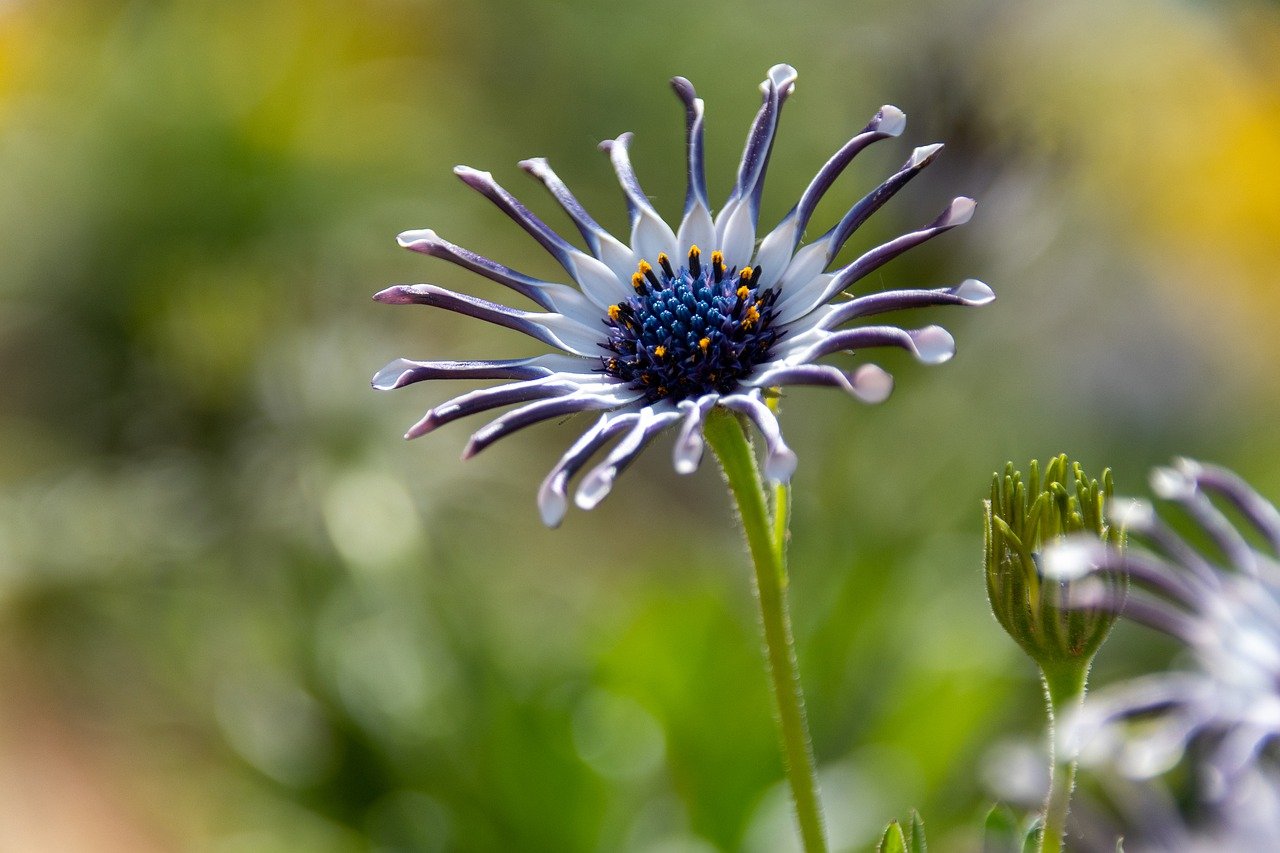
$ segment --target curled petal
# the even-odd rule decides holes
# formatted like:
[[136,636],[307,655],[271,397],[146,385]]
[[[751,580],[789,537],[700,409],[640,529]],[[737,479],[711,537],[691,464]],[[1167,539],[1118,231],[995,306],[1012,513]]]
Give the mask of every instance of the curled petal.
[[493,379],[526,380],[544,377],[552,373],[583,368],[583,363],[580,357],[554,354],[515,359],[466,361],[414,361],[402,358],[394,360],[376,373],[371,383],[376,390],[391,390],[424,380],[447,379]]
[[446,241],[430,229],[405,231],[397,237],[399,245],[417,252],[446,260],[507,287],[532,300],[542,308],[582,319],[597,310],[581,293],[565,285],[544,281],[528,276],[471,251]]
[[543,183],[552,195],[574,222],[594,256],[605,264],[620,279],[629,278],[634,263],[631,250],[595,221],[559,177],[553,171],[545,158],[533,158],[519,162],[520,167]]
[[932,325],[914,330],[905,330],[890,326],[871,326],[824,334],[820,339],[798,355],[788,355],[787,362],[793,364],[807,363],[835,352],[855,350],[872,347],[894,346],[910,351],[921,363],[932,364],[943,363],[951,358],[955,351],[954,338],[940,326]]
[[855,319],[900,310],[946,304],[969,306],[979,306],[987,304],[995,299],[994,293],[989,286],[975,279],[969,279],[953,288],[906,290],[894,290],[863,296],[832,306],[821,315],[820,328],[830,329]]
[[697,97],[692,83],[683,77],[674,77],[671,82],[672,87],[685,106],[686,112],[687,185],[685,209],[686,215],[699,202],[704,209],[708,209],[710,205],[707,192],[705,175],[703,130],[704,120],[704,102]]
[[631,245],[637,260],[644,259],[655,263],[659,252],[677,258],[676,235],[654,209],[643,192],[630,161],[628,149],[633,134],[626,132],[614,140],[606,140],[599,145],[608,154],[626,198],[632,225]]
[[800,200],[774,230],[763,239],[755,261],[763,270],[761,283],[766,287],[771,286],[780,279],[794,253],[815,209],[825,193],[858,153],[875,141],[898,136],[905,128],[905,114],[892,105],[884,105],[862,131],[851,139],[834,154],[812,180],[802,195]]
[[602,262],[580,251],[548,226],[494,180],[490,173],[460,166],[455,168],[455,172],[464,182],[484,195],[534,237],[568,272],[591,300],[601,307],[607,306],[626,294],[626,288],[615,274]]
[[1201,489],[1219,496],[1234,506],[1266,539],[1273,550],[1280,553],[1280,510],[1256,492],[1239,476],[1224,468],[1181,458],[1178,462],[1179,467],[1194,479]]
[[686,475],[695,472],[700,465],[705,449],[705,442],[702,431],[705,418],[719,399],[717,394],[708,394],[700,397],[695,401],[687,400],[681,402],[679,406],[683,419],[675,441],[673,453],[673,464],[677,473]]
[[1150,482],[1153,493],[1164,499],[1178,502],[1214,543],[1235,569],[1251,574],[1258,572],[1257,555],[1249,543],[1220,510],[1199,489],[1197,481],[1180,467],[1157,467],[1151,472]]
[[419,304],[441,308],[515,330],[562,350],[584,356],[594,355],[598,350],[599,333],[577,321],[559,314],[525,312],[475,297],[457,293],[434,285],[418,284],[394,286],[376,294],[373,299],[388,304]]
[[618,414],[606,413],[568,449],[544,480],[539,490],[537,501],[543,522],[549,528],[559,527],[567,510],[567,483],[594,454],[615,435],[628,427],[640,416],[636,413],[626,413]]
[[763,103],[749,131],[735,186],[726,203],[715,220],[717,244],[729,265],[749,266],[753,255],[762,188],[769,158],[774,141],[781,106],[794,88],[796,70],[788,65],[776,65],[769,70],[767,79],[761,84]]
[[463,459],[472,457],[498,440],[535,423],[582,412],[617,408],[640,398],[639,393],[592,391],[583,390],[565,396],[533,402],[508,412],[488,424],[472,435],[463,452]]
[[829,233],[830,247],[828,251],[830,257],[834,257],[841,249],[850,236],[877,210],[925,168],[933,162],[942,148],[941,143],[915,149],[911,157],[897,172],[853,206]]
[[785,482],[789,481],[797,466],[797,458],[783,440],[780,426],[774,413],[755,394],[732,394],[721,398],[720,404],[731,410],[746,415],[754,422],[765,441],[766,447],[764,473],[769,480],[776,482]]
[[481,412],[507,405],[535,400],[566,396],[582,388],[584,384],[595,385],[605,384],[603,377],[578,374],[553,374],[552,376],[475,390],[456,397],[434,407],[405,434],[406,439],[418,438],[450,422]]
[[629,431],[603,461],[584,476],[575,495],[575,502],[581,509],[590,510],[599,504],[609,494],[618,475],[634,461],[655,436],[673,421],[681,417],[677,410],[657,412],[651,407],[646,407],[639,412],[639,417]]
[[[821,291],[803,285],[802,280],[797,277],[795,284],[800,285],[787,295],[787,284],[792,281],[792,273],[789,267],[783,286],[783,294],[779,301],[779,319],[785,321],[802,316],[830,299],[885,263],[931,238],[969,221],[976,206],[972,199],[961,197],[953,200],[946,210],[925,228],[896,238],[868,252],[841,270],[825,284]],[[825,246],[821,241],[805,249]]]
[[864,403],[875,404],[882,402],[891,394],[893,387],[893,377],[877,365],[867,364],[847,373],[831,365],[817,364],[803,364],[773,368],[763,372],[746,383],[754,387],[780,387],[794,385],[826,386],[840,388]]

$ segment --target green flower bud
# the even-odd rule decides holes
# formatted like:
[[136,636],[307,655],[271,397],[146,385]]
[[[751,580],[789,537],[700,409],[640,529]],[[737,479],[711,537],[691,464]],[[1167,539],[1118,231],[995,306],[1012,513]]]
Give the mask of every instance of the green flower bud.
[[1074,675],[1082,683],[1092,659],[1114,624],[1127,582],[1121,574],[1088,580],[1116,585],[1099,597],[1096,588],[1087,600],[1100,602],[1094,607],[1072,599],[1072,582],[1046,579],[1041,570],[1043,549],[1071,534],[1091,535],[1117,547],[1122,544],[1123,532],[1106,524],[1103,507],[1114,491],[1110,468],[1102,472],[1102,483],[1087,478],[1079,464],[1060,454],[1046,465],[1042,480],[1037,460],[1030,463],[1027,481],[1009,462],[1003,475],[993,474],[990,498],[984,502],[985,576],[990,607],[1003,628],[1039,666],[1048,678]]

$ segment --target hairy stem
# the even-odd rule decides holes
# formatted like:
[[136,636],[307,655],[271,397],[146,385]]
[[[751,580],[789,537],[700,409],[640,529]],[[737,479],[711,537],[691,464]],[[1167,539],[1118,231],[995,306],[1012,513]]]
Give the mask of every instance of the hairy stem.
[[1080,705],[1083,700],[1089,667],[1087,662],[1082,665],[1065,666],[1060,671],[1042,670],[1049,716],[1050,788],[1046,801],[1043,826],[1040,843],[1040,853],[1060,853],[1064,848],[1064,839],[1070,802],[1073,791],[1078,762],[1074,756],[1057,756],[1056,751],[1058,728],[1065,716]]
[[785,546],[789,493],[783,486],[775,492],[775,519],[770,518],[765,490],[752,448],[739,417],[716,409],[706,422],[705,435],[721,466],[738,509],[755,571],[755,588],[764,634],[768,669],[777,706],[777,718],[785,768],[806,853],[824,853],[827,849],[813,756],[800,684],[786,595]]

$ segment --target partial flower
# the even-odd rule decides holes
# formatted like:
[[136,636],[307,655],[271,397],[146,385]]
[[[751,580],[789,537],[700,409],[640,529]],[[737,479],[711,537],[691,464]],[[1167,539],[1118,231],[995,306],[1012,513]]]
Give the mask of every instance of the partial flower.
[[582,477],[574,497],[580,508],[591,509],[607,496],[616,478],[661,431],[677,428],[673,465],[681,474],[695,471],[703,454],[702,424],[714,407],[721,406],[753,421],[764,439],[766,477],[786,482],[797,463],[765,398],[781,385],[833,386],[868,404],[883,401],[893,388],[891,376],[871,363],[849,371],[820,361],[835,353],[887,346],[903,348],[925,363],[943,363],[955,353],[953,337],[938,325],[906,330],[890,325],[847,325],[884,312],[931,305],[985,305],[995,297],[988,286],[972,279],[949,288],[892,290],[847,299],[846,289],[905,251],[971,219],[975,201],[958,197],[929,225],[880,245],[832,272],[826,270],[860,224],[938,157],[941,144],[917,148],[897,172],[853,206],[826,234],[801,247],[801,239],[821,198],[858,153],[874,142],[902,134],[906,116],[886,105],[824,165],[783,220],[757,244],[760,198],[781,109],[794,90],[796,72],[790,65],[776,65],[761,86],[764,101],[751,126],[735,185],[714,218],[708,198],[703,163],[704,104],[684,77],[671,82],[686,112],[687,188],[683,217],[674,230],[660,217],[641,188],[629,159],[630,132],[600,144],[616,171],[631,218],[630,243],[617,240],[591,217],[543,158],[525,160],[520,167],[542,183],[579,230],[587,252],[561,237],[485,172],[459,166],[455,174],[510,216],[552,255],[576,286],[539,280],[450,243],[429,229],[400,234],[401,246],[454,263],[514,290],[542,310],[521,310],[427,284],[393,286],[373,297],[382,303],[431,305],[522,332],[556,351],[517,359],[462,361],[393,361],[374,376],[374,388],[391,389],[428,379],[499,379],[505,383],[469,392],[434,407],[405,436],[416,438],[460,417],[517,404],[471,436],[464,459],[530,424],[583,412],[601,413],[546,476],[537,499],[544,523],[556,527],[566,512],[569,481],[613,440],[617,443]]
[[[1173,466],[1154,470],[1150,485],[1156,496],[1178,508],[1178,520],[1189,535],[1181,535],[1145,502],[1114,502],[1108,511],[1112,522],[1125,528],[1130,538],[1123,553],[1089,540],[1075,540],[1047,554],[1046,571],[1060,578],[1099,579],[1124,571],[1132,584],[1123,614],[1177,638],[1189,651],[1190,667],[1142,677],[1094,693],[1064,733],[1067,748],[1079,750],[1083,762],[1109,765],[1131,779],[1149,779],[1172,769],[1191,751],[1199,786],[1207,802],[1225,802],[1256,790],[1261,778],[1273,786],[1277,769],[1263,752],[1280,738],[1280,519],[1280,512],[1236,475],[1220,467],[1179,459]],[[1106,583],[1082,594],[1090,606],[1108,603]]]

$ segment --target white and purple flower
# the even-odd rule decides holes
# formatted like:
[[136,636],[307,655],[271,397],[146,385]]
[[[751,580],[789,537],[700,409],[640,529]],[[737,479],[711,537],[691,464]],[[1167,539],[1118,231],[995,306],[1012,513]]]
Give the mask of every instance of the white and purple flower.
[[892,377],[871,363],[850,371],[817,361],[835,353],[889,345],[906,349],[924,363],[941,363],[954,355],[954,339],[938,325],[908,331],[888,324],[844,328],[851,321],[899,309],[942,304],[983,305],[995,298],[989,287],[972,279],[950,288],[889,291],[841,299],[848,288],[895,256],[970,219],[975,202],[957,197],[931,224],[878,246],[833,272],[826,270],[856,228],[935,158],[941,145],[918,148],[895,174],[854,205],[832,229],[801,248],[801,240],[819,200],[858,153],[872,142],[901,135],[906,116],[886,105],[820,169],[792,210],[756,245],[763,182],[782,106],[793,91],[797,72],[789,65],[776,65],[762,85],[763,103],[749,132],[735,187],[715,217],[711,215],[703,166],[703,103],[687,80],[677,77],[671,83],[686,108],[688,181],[683,218],[675,231],[655,212],[636,179],[628,154],[631,133],[603,143],[624,190],[631,221],[630,245],[613,237],[591,217],[543,159],[525,160],[520,167],[542,182],[579,230],[588,251],[582,251],[556,233],[484,172],[457,166],[458,176],[509,215],[555,258],[578,287],[538,280],[452,244],[428,229],[400,234],[401,246],[453,262],[517,292],[543,310],[521,310],[425,284],[394,286],[374,296],[381,303],[433,305],[522,332],[558,352],[516,359],[473,361],[393,361],[375,375],[373,387],[386,390],[429,379],[500,379],[506,383],[469,392],[434,407],[405,436],[412,439],[467,415],[519,403],[475,433],[465,448],[464,458],[532,423],[588,411],[601,413],[595,423],[570,447],[543,482],[537,501],[545,524],[556,527],[566,513],[568,482],[612,440],[619,439],[603,460],[583,476],[574,497],[579,507],[591,509],[607,496],[615,479],[663,429],[679,425],[673,460],[679,473],[695,471],[703,454],[702,424],[717,405],[753,420],[765,440],[765,475],[775,481],[788,481],[797,463],[765,398],[768,389],[791,385],[836,386],[866,403],[882,402],[892,390]]
[[[1127,572],[1131,584],[1123,614],[1177,638],[1190,653],[1190,667],[1141,677],[1091,694],[1080,713],[1063,727],[1063,747],[1080,753],[1082,762],[1111,765],[1127,777],[1146,780],[1172,769],[1195,743],[1194,767],[1209,802],[1228,803],[1257,788],[1260,779],[1280,803],[1276,765],[1265,758],[1266,748],[1280,741],[1280,512],[1234,474],[1222,468],[1181,459],[1171,467],[1155,469],[1151,478],[1152,492],[1177,507],[1181,516],[1191,523],[1191,536],[1180,535],[1145,502],[1116,503],[1109,513],[1112,523],[1124,527],[1130,540],[1123,552],[1083,538],[1066,543],[1046,556],[1046,573],[1059,578],[1078,578],[1082,584],[1099,574]],[[1106,599],[1105,586],[1099,585],[1095,593]],[[1274,827],[1280,813],[1266,815]]]

